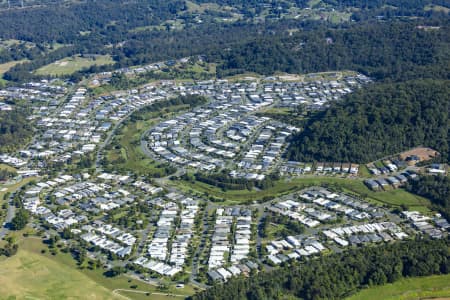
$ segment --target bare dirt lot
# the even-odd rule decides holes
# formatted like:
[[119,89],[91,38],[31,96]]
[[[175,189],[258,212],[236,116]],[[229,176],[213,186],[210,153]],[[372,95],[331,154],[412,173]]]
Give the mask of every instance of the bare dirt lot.
[[400,158],[403,160],[411,156],[417,156],[419,159],[419,161],[423,161],[431,159],[439,155],[441,155],[437,151],[430,148],[423,147],[419,147],[400,153]]

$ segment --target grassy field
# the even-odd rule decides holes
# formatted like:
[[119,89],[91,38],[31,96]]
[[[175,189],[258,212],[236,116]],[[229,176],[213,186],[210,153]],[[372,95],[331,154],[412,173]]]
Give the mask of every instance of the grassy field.
[[367,178],[373,177],[373,176],[370,172],[366,165],[360,165],[359,168],[358,175],[362,177]]
[[424,10],[426,11],[433,10],[438,12],[442,12],[448,14],[450,11],[450,9],[446,7],[438,5],[429,5],[425,6]]
[[198,62],[193,64],[189,63],[180,63],[166,69],[164,68],[155,72],[155,79],[158,79],[158,77],[179,81],[181,82],[185,81],[200,80],[205,80],[215,78],[216,74],[216,64],[210,63],[206,63]]
[[197,4],[191,1],[186,1],[188,12],[193,13],[203,13],[207,10],[219,10],[220,12],[221,7],[217,4],[213,3],[209,3]]
[[[15,191],[26,184],[36,179],[35,177],[30,177],[11,185],[1,185],[0,183],[0,204],[3,199],[3,197],[6,193]],[[5,190],[3,192],[3,189],[7,189]]]
[[402,300],[425,299],[450,299],[450,275],[440,275],[441,276],[418,277],[420,278],[403,279],[395,283],[377,287],[374,287],[364,290],[349,298],[346,300],[376,300],[380,299],[389,300]]
[[296,113],[295,112],[294,110],[290,108],[280,107],[273,107],[265,109],[257,113],[259,115],[268,116],[276,119],[291,118],[294,116],[292,115]]
[[245,203],[270,197],[275,197],[282,194],[290,193],[309,186],[327,185],[333,188],[356,194],[374,203],[381,205],[385,204],[391,206],[398,207],[403,204],[408,206],[411,209],[418,210],[422,212],[429,212],[429,200],[412,194],[402,189],[380,192],[373,192],[366,187],[361,180],[330,177],[322,177],[314,176],[310,177],[298,178],[290,180],[281,180],[276,182],[274,187],[270,189],[257,191],[241,190],[225,191],[207,184],[198,181],[193,182],[181,181],[175,182],[179,188],[187,190],[190,189],[214,197],[225,200],[229,204]]
[[286,227],[284,226],[285,225],[272,223],[273,224],[269,224],[266,231],[266,235],[263,239],[262,242],[265,243],[269,243],[274,240],[278,239],[282,235],[283,229]]
[[5,164],[1,164],[0,162],[0,169],[12,171],[17,171],[15,168]]
[[87,68],[94,65],[102,65],[113,64],[114,62],[109,55],[105,55],[101,56],[97,56],[94,60],[94,58],[87,58],[78,56],[72,57],[68,57],[50,64],[42,67],[35,71],[36,74],[41,75],[52,75],[56,76],[61,75],[69,75],[84,68]]
[[[150,112],[142,115],[142,120],[138,120],[134,122],[129,122],[124,125],[116,136],[111,144],[113,145],[113,149],[107,150],[106,155],[107,161],[109,165],[114,167],[114,169],[124,171],[131,171],[140,175],[150,175],[154,176],[158,174],[163,174],[163,172],[161,164],[144,155],[140,148],[140,140],[143,133],[152,125],[163,117],[160,112]],[[188,107],[180,105],[180,106],[167,107],[166,117],[171,112],[178,112]]]
[[343,22],[345,22],[349,20],[351,16],[351,13],[342,12],[334,11],[335,12],[330,12],[328,16],[328,21],[334,24],[339,24]]
[[46,257],[26,250],[20,249],[16,255],[0,263],[0,298],[3,299],[121,299],[121,297],[113,295],[111,291],[93,281],[88,277],[80,272]]
[[293,125],[299,127],[303,127],[302,122],[304,121],[304,117],[302,113],[298,113],[294,110],[289,108],[280,108],[276,107],[278,108],[271,108],[263,110],[257,113],[258,116],[262,116],[285,122],[285,123]]
[[13,61],[1,64],[0,65],[0,76],[1,76],[11,68],[16,65],[23,62],[25,62],[28,60],[21,60],[19,61]]
[[212,78],[214,78],[216,74],[216,69],[217,65],[213,63],[197,63],[193,64],[188,64],[179,69],[185,72],[190,72],[190,74],[199,74],[204,73],[211,77]]
[[[19,250],[17,255],[7,259],[0,258],[0,299],[131,299],[135,300],[146,299],[166,300],[171,299],[181,299],[194,293],[194,288],[188,285],[180,290],[171,285],[167,291],[159,291],[157,287],[122,275],[112,278],[105,277],[102,269],[93,270],[85,269],[80,269],[70,255],[60,252],[53,257],[47,250],[44,254],[40,251],[47,248],[40,239],[34,237],[22,238],[17,237],[19,244]],[[166,294],[184,295],[175,297]]]

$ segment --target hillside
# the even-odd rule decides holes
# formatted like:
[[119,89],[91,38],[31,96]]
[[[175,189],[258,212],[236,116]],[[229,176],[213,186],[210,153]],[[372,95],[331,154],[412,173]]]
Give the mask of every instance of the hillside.
[[0,276],[0,280],[2,284],[0,287],[0,293],[2,299],[65,299],[122,299],[97,283],[79,271],[41,255],[24,250],[19,250],[18,254],[11,258],[0,262],[2,269]]
[[394,81],[422,78],[450,78],[450,70],[447,62],[449,58],[450,33],[447,20],[440,29],[426,31],[417,28],[421,23],[412,21],[408,22],[391,21],[393,22],[370,22],[341,29],[318,28],[310,31],[303,31],[288,37],[260,37],[249,43],[244,43],[228,51],[221,51],[219,57],[211,56],[221,62],[217,68],[218,76],[224,76],[248,71],[270,75],[277,71],[293,73],[303,73],[329,71],[348,69],[357,70],[379,80],[389,79]]
[[341,299],[354,293],[364,287],[381,285],[394,282],[404,277],[423,276],[448,273],[448,240],[442,240],[428,241],[424,240],[420,242],[416,241],[401,242],[375,247],[353,249],[343,253],[324,256],[316,260],[311,260],[291,266],[286,266],[271,272],[262,272],[251,278],[234,278],[223,284],[218,284],[207,290],[192,296],[192,300],[215,299],[289,299],[295,297],[303,299]]
[[409,183],[407,187],[408,191],[426,197],[448,218],[450,217],[450,178],[445,176],[424,176],[416,180]]
[[26,119],[28,112],[24,109],[18,108],[12,111],[0,112],[0,151],[9,150],[13,149],[19,145],[23,145],[32,135],[32,129],[29,122]]
[[[116,64],[79,71],[77,78],[91,72],[99,72],[116,68],[196,55],[204,55],[209,62],[218,63],[217,76],[222,77],[247,71],[268,74],[280,71],[285,72],[304,73],[344,69],[361,71],[375,78],[414,78],[447,77],[450,72],[447,64],[449,39],[447,4],[442,11],[425,11],[424,6],[431,4],[444,4],[437,0],[417,0],[402,8],[384,5],[379,1],[367,1],[373,9],[362,9],[358,3],[345,2],[343,6],[332,1],[319,1],[315,4],[303,0],[271,2],[267,1],[184,1],[180,0],[122,1],[97,0],[44,6],[25,9],[15,9],[0,11],[0,37],[5,40],[21,40],[34,45],[27,48],[19,44],[0,51],[0,61],[4,63],[14,60],[28,59],[26,63],[14,66],[2,78],[6,80],[20,82],[39,79],[46,76],[33,73],[36,69],[74,55],[85,54],[110,55]],[[421,30],[418,25],[435,26],[435,30]],[[398,14],[408,17],[398,19]]]
[[410,81],[394,84],[389,83],[374,85],[349,96],[342,102],[334,104],[328,109],[309,121],[303,131],[294,137],[287,154],[288,159],[302,161],[339,161],[365,163],[415,146],[424,145],[437,149],[444,157],[448,157],[449,151],[449,124],[450,90],[448,81]]
[[[450,225],[438,215],[450,218],[450,178],[447,165],[439,169],[445,176],[423,176],[431,163],[450,160],[450,0],[0,0],[0,239],[0,299],[29,299],[230,300],[346,299],[363,291],[384,300],[387,294],[376,287],[397,285],[396,295],[420,292],[412,277],[450,276]],[[417,153],[420,169],[405,168],[394,159],[395,154],[417,146],[399,156],[410,158]],[[450,290],[450,282],[435,279],[433,295],[420,291],[421,298],[443,296],[440,292]]]
[[363,290],[347,299],[348,300],[376,300],[380,299],[391,300],[396,300],[435,299],[440,297],[444,297],[443,300],[450,296],[450,288],[449,284],[450,280],[450,275],[436,275],[425,277],[403,279],[395,283],[371,288]]

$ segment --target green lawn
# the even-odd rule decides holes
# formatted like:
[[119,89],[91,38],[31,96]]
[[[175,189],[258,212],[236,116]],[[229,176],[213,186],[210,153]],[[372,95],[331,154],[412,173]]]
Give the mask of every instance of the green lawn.
[[303,115],[298,113],[294,110],[289,108],[280,108],[276,107],[278,108],[271,108],[261,111],[256,114],[259,116],[263,116],[271,118],[277,120],[282,121],[286,123],[291,124],[295,126],[302,127],[302,124],[301,124],[304,119]]
[[207,10],[213,10],[220,11],[222,8],[218,4],[212,3],[207,3],[197,4],[191,1],[186,1],[188,12],[193,13],[203,13]]
[[127,171],[132,171],[138,174],[144,174],[156,168],[156,163],[141,152],[139,148],[140,142],[140,137],[143,132],[144,125],[150,126],[153,123],[149,121],[139,121],[135,122],[131,122],[127,124],[120,130],[119,134],[114,137],[113,145],[117,144],[120,146],[106,152],[107,162],[115,168]]
[[367,178],[373,177],[373,176],[370,172],[366,165],[361,165],[360,164],[359,169],[358,175],[362,177]]
[[17,61],[13,61],[1,64],[0,65],[0,77],[11,68],[16,65],[23,62],[25,62],[28,60],[21,60]]
[[88,57],[90,58],[80,57],[81,56],[68,57],[37,69],[35,73],[39,75],[52,75],[56,76],[61,75],[69,75],[84,68],[87,68],[96,65],[100,66],[101,65],[113,64],[114,62],[109,55],[99,55],[94,58]]
[[418,210],[424,212],[429,211],[428,207],[431,203],[427,199],[422,197],[408,192],[403,189],[394,189],[390,191],[380,192],[371,192],[370,197],[381,203],[388,204],[394,206],[406,205],[411,209]]
[[19,249],[18,253],[14,256],[0,262],[0,299],[122,299],[118,296],[114,296],[111,291],[96,283],[87,276],[80,272],[68,266],[59,263],[49,258],[23,249]]
[[174,300],[178,299],[179,300],[185,299],[185,297],[182,297],[178,294],[172,294],[165,292],[155,292],[148,294],[134,291],[134,292],[130,290],[131,291],[119,291],[120,295],[121,295],[125,296],[134,300],[166,300],[170,299]]
[[450,9],[444,6],[436,5],[430,4],[432,5],[429,5],[425,6],[424,10],[427,11],[433,10],[434,11],[438,12],[442,12],[446,14],[448,14],[450,11]]
[[110,85],[105,84],[107,85],[103,85],[95,87],[90,89],[91,93],[95,96],[111,95],[111,93],[117,89]]
[[[35,177],[29,177],[17,183],[10,185],[1,185],[0,183],[0,204],[3,199],[3,197],[6,193],[10,192],[10,193],[15,191],[23,186],[28,183],[36,179]],[[1,191],[5,188],[7,189],[5,191]]]
[[106,151],[106,156],[108,165],[116,170],[127,171],[131,171],[140,175],[152,175],[163,174],[162,165],[143,154],[140,147],[140,140],[143,133],[148,129],[157,121],[173,112],[180,112],[188,106],[180,105],[166,108],[166,113],[157,112],[141,113],[142,119],[135,121],[129,121],[120,129],[118,134],[114,138],[111,144],[113,148]]
[[[149,299],[154,300],[183,299],[184,297],[167,296],[166,294],[191,295],[195,292],[192,286],[187,285],[182,289],[175,288],[173,284],[169,286],[168,290],[161,292],[157,287],[122,275],[112,278],[103,276],[104,269],[91,270],[87,269],[80,269],[73,258],[68,254],[60,252],[54,256],[50,254],[48,250],[44,253],[40,251],[47,248],[40,238],[33,237],[25,238],[17,235],[15,240],[19,240],[19,249],[18,254],[10,258],[0,258],[0,299],[125,299],[123,295],[131,299]],[[125,292],[120,290],[132,290],[137,292]]]
[[425,299],[432,299],[436,298],[443,299],[450,299],[450,274],[448,275],[444,275],[403,279],[395,283],[382,286],[373,287],[362,291],[353,296],[348,298],[347,300],[376,300],[380,299],[389,300],[402,300]]
[[174,182],[178,187],[185,190],[191,189],[220,199],[225,199],[227,203],[232,204],[243,203],[258,200],[262,200],[266,197],[275,197],[283,194],[287,194],[309,186],[320,186],[327,185],[338,190],[342,190],[347,192],[354,193],[367,199],[367,200],[381,205],[386,204],[392,206],[397,207],[403,204],[410,208],[424,212],[428,212],[429,201],[422,197],[414,195],[402,189],[398,189],[389,191],[378,192],[374,192],[368,189],[361,180],[330,177],[311,176],[311,177],[298,178],[290,180],[280,180],[276,182],[274,187],[266,190],[257,191],[241,190],[225,191],[207,184],[198,181],[192,182],[182,181]]
[[348,21],[350,19],[351,15],[350,13],[340,12],[336,11],[334,12],[330,12],[328,18],[329,21],[334,24],[340,24],[340,23]]
[[282,234],[281,234],[285,226],[281,224],[269,224],[267,228],[266,235],[266,237],[262,239],[264,243],[269,243],[274,240],[279,238]]
[[12,171],[17,171],[17,169],[15,169],[15,168],[5,164],[1,164],[0,162],[0,169]]
[[178,64],[172,67],[167,68],[167,70],[163,69],[155,72],[155,80],[159,77],[179,81],[183,81],[202,80],[214,78],[216,75],[216,64],[210,63],[200,63],[198,62],[193,64],[190,63]]
[[372,164],[374,164],[376,168],[383,168],[384,166],[384,164],[380,161],[376,161]]

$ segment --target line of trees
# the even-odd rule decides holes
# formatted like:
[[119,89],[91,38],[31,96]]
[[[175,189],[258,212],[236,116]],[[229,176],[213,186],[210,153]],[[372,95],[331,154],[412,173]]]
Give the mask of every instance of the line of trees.
[[269,272],[262,272],[249,278],[239,277],[232,278],[224,284],[218,284],[189,298],[193,300],[245,299],[260,300],[285,299],[290,296],[305,299],[343,299],[363,288],[394,282],[404,277],[427,276],[437,274],[448,274],[450,270],[449,248],[450,242],[447,238],[443,240],[414,240],[382,245],[382,246],[351,249],[342,253],[337,253],[302,262],[295,262]]
[[291,235],[298,235],[304,233],[305,229],[303,225],[297,221],[293,220],[287,216],[271,213],[267,213],[265,217],[261,220],[259,231],[260,229],[261,236],[265,238],[269,236],[269,232],[270,224],[272,223],[284,225],[280,233],[284,237]]
[[264,190],[272,187],[275,185],[275,181],[279,179],[278,175],[273,174],[267,177],[262,180],[254,180],[243,178],[235,178],[228,175],[226,171],[218,173],[202,173],[198,172],[193,175],[187,174],[183,175],[182,179],[189,181],[195,180],[220,188],[224,190],[244,190],[246,189],[251,190],[256,187],[256,188]]
[[432,202],[441,213],[448,219],[450,219],[450,178],[446,176],[421,176],[416,180],[411,180],[407,185],[407,190],[411,192],[427,198]]
[[13,178],[17,176],[17,173],[18,172],[5,169],[0,169],[0,182],[3,181],[5,181]]
[[157,102],[154,103],[141,109],[139,114],[141,114],[147,112],[153,112],[160,111],[165,108],[172,106],[184,105],[188,105],[191,108],[204,104],[208,101],[207,100],[204,96],[194,95],[187,95],[185,96],[180,96],[163,101]]
[[17,210],[15,215],[11,222],[11,228],[14,230],[21,230],[27,226],[29,219],[29,214],[27,210],[22,208],[21,208]]

